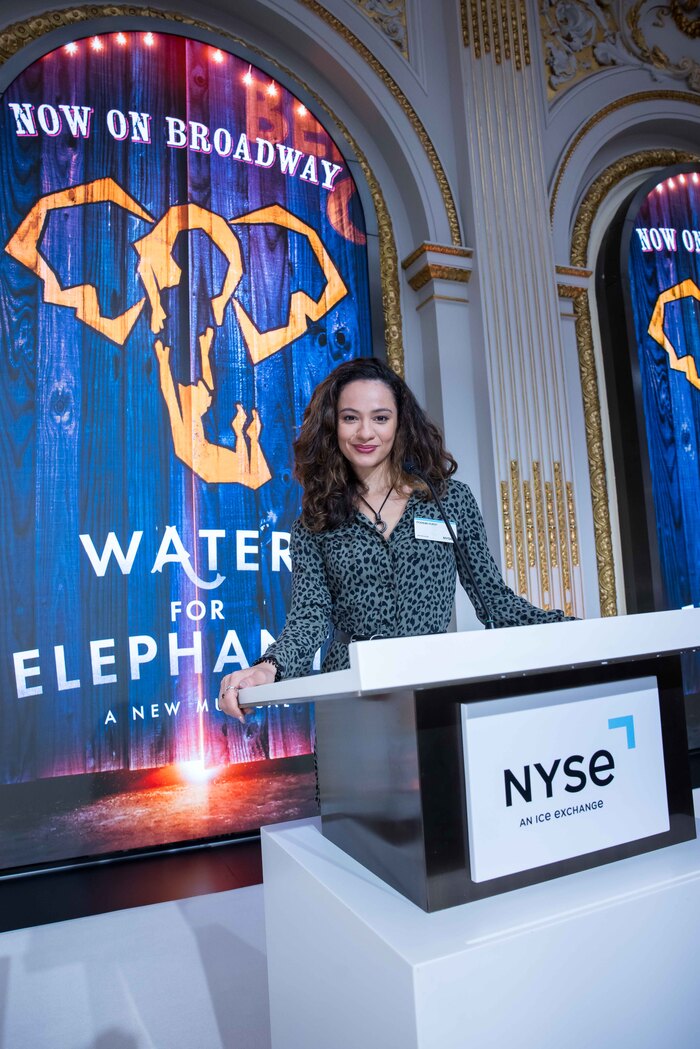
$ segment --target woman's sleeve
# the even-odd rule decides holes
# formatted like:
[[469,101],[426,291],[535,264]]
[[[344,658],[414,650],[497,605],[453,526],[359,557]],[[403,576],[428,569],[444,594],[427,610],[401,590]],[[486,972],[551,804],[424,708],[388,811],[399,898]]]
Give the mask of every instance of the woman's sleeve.
[[292,597],[284,628],[279,637],[265,652],[262,659],[273,658],[279,669],[281,678],[292,678],[306,675],[310,671],[315,653],[328,635],[332,604],[327,584],[325,570],[317,538],[296,520],[292,528],[290,539],[290,552],[292,567]]
[[[560,610],[545,611],[533,605],[524,598],[517,595],[505,582],[489,550],[485,528],[479,508],[471,491],[467,485],[459,484],[458,538],[466,549],[473,573],[482,591],[495,627],[501,627],[562,621],[575,618],[566,615]],[[457,564],[460,581],[473,604],[480,622],[485,623],[488,617],[461,563],[461,559],[457,554]]]

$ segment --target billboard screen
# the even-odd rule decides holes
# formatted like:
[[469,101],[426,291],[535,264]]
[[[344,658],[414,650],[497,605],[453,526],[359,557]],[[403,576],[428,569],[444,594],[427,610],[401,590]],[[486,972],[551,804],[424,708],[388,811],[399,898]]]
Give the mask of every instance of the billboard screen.
[[[638,389],[642,407],[659,563],[666,607],[700,606],[700,170],[688,169],[663,178],[643,198],[629,218],[630,228],[627,270],[627,289],[638,368]],[[684,660],[685,691],[695,700],[687,706],[691,745],[700,746],[700,657],[687,655]]]
[[0,868],[6,869],[239,832],[313,811],[313,716],[307,705],[256,710],[244,728],[216,709],[220,675],[253,662],[282,628],[290,585],[289,534],[301,496],[292,476],[292,443],[313,387],[341,361],[371,351],[365,220],[348,164],[328,132],[296,96],[246,59],[184,35],[123,31],[82,39],[53,50],[24,70],[4,91],[0,119],[1,482],[0,771]]

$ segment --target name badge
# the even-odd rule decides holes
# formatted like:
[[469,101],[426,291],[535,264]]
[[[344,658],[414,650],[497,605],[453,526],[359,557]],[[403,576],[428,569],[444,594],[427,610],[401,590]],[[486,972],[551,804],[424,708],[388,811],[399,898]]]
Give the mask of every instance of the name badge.
[[[440,542],[453,543],[446,525],[444,521],[415,516],[414,519],[414,536],[418,539]],[[457,535],[457,527],[456,522],[450,521],[453,530]]]

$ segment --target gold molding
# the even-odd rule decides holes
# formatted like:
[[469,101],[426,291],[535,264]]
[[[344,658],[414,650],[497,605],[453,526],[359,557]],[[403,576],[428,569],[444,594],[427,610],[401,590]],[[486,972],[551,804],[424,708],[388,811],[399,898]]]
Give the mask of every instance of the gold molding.
[[468,248],[460,247],[439,245],[425,242],[418,247],[408,256],[401,263],[403,269],[408,269],[413,262],[423,254],[431,253],[468,258],[473,257],[473,250]]
[[554,510],[553,484],[549,481],[544,481],[547,527],[549,546],[550,563],[553,569],[558,567],[557,531]]
[[594,528],[594,534],[601,616],[617,616],[617,601],[613,551],[601,413],[588,291],[585,287],[560,284],[558,288],[559,296],[573,300],[574,318],[583,406]]
[[10,25],[0,33],[0,65],[28,43],[60,27],[74,25],[103,17],[147,17],[205,30],[241,46],[262,58],[283,72],[291,81],[300,84],[337,126],[354,152],[367,183],[377,216],[381,280],[387,362],[400,376],[404,375],[404,362],[398,257],[390,215],[380,186],[361,148],[347,127],[337,116],[323,98],[319,95],[294,72],[265,52],[232,33],[203,21],[175,12],[160,11],[149,8],[110,6],[92,6],[51,11]]
[[523,486],[524,509],[525,521],[525,533],[527,548],[528,565],[531,569],[536,567],[535,534],[535,526],[533,516],[531,486],[529,480],[523,479]]
[[522,515],[520,477],[519,465],[517,460],[513,459],[510,463],[511,489],[515,539],[517,569],[518,591],[519,595],[527,595],[528,589],[525,554],[525,544]]
[[572,482],[568,481],[566,483],[567,506],[569,526],[569,532],[571,544],[572,565],[575,569],[580,566],[580,558],[578,542],[578,532],[577,527],[573,486]]
[[663,90],[636,93],[613,101],[598,111],[578,130],[567,149],[557,171],[550,200],[550,222],[553,222],[557,199],[562,178],[575,151],[583,138],[600,122],[612,113],[631,105],[653,101],[677,101],[700,105],[700,97],[686,92],[670,90]]
[[548,595],[543,607],[551,607],[551,596],[549,570],[547,558],[545,527],[544,502],[542,484],[541,469],[539,461],[532,461],[532,474],[534,494],[537,539],[540,575],[540,580],[542,595]]
[[510,510],[508,482],[502,481],[500,485],[501,489],[501,505],[503,522],[504,540],[505,563],[506,569],[512,570],[514,565],[513,558],[512,526]]
[[[393,11],[381,11],[375,8],[371,0],[351,0],[358,9],[397,49],[408,61],[409,57],[409,49],[408,28],[406,16],[405,0],[400,0],[402,6]],[[404,33],[404,43],[397,39],[389,31],[395,20],[399,21]],[[392,1],[397,4],[397,0]]]
[[473,44],[473,56],[479,60],[483,55],[493,53],[495,63],[500,66],[503,60],[510,61],[512,56],[517,71],[522,71],[523,64],[529,66],[531,61],[526,6],[525,0],[460,0],[460,15],[463,46],[468,48]]
[[408,119],[424,150],[433,170],[444,204],[453,244],[457,246],[462,244],[461,231],[455,203],[444,169],[425,127],[398,84],[365,44],[334,15],[329,12],[316,0],[297,0],[300,4],[315,14],[338,33],[362,58],[385,85]]
[[580,277],[586,279],[590,278],[592,275],[592,271],[578,266],[565,266],[557,265],[555,268],[557,275],[564,276]]
[[[558,295],[573,300],[574,316],[584,414],[594,525],[594,531],[601,615],[617,615],[617,599],[601,412],[588,289],[568,284],[558,284]],[[571,267],[576,267],[570,275],[582,275],[587,272],[590,233],[598,210],[606,196],[622,179],[643,170],[700,160],[700,156],[677,150],[646,150],[622,157],[605,169],[592,183],[581,202],[573,224],[570,253]],[[567,273],[567,267],[557,267],[557,272]]]
[[585,291],[585,289],[579,286],[564,284],[557,284],[557,288],[558,296],[561,298],[575,299]]
[[462,33],[462,39],[464,47],[470,47],[470,38],[467,9],[467,0],[460,0],[460,13]]
[[428,263],[408,280],[409,284],[414,291],[418,291],[432,280],[443,280],[467,284],[471,276],[471,271],[462,269],[457,267]]
[[670,149],[659,149],[642,151],[622,157],[605,169],[594,181],[585,194],[576,214],[571,239],[570,259],[573,265],[581,267],[587,265],[588,247],[591,228],[599,207],[612,188],[624,178],[643,170],[700,161],[700,154]]
[[556,509],[559,529],[559,541],[562,581],[565,599],[565,605],[569,594],[568,600],[570,601],[571,589],[571,580],[568,543],[568,532],[564,500],[564,490],[561,463],[556,460],[553,464]]

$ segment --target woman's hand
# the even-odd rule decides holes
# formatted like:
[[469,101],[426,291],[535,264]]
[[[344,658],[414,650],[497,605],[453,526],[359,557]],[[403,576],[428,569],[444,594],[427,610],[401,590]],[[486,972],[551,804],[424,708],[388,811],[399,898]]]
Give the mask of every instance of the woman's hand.
[[238,702],[238,695],[241,688],[273,683],[278,669],[271,663],[263,662],[249,668],[237,671],[227,675],[221,681],[219,693],[219,707],[227,714],[238,719],[242,724],[245,720],[245,714]]

